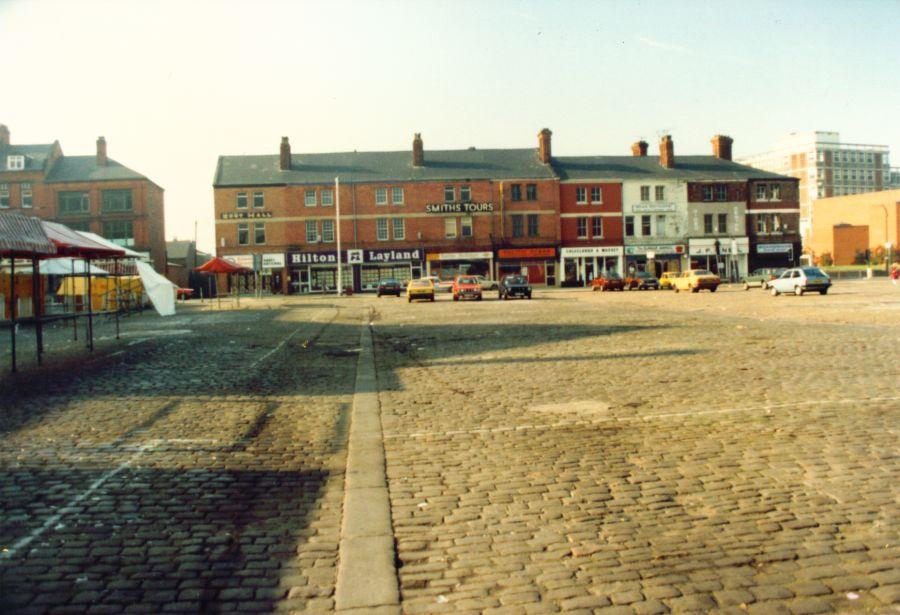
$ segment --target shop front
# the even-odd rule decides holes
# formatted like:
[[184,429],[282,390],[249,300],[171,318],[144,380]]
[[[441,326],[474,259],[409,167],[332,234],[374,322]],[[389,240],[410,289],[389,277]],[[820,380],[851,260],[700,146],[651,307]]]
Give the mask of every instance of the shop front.
[[[337,290],[338,263],[336,251],[326,252],[288,252],[287,259],[289,281],[288,292],[292,294],[298,293],[333,292]],[[343,265],[341,274],[343,287],[351,285],[352,281],[352,267]],[[346,265],[346,252],[342,252],[342,262]]]
[[684,244],[655,244],[651,245],[639,245],[625,246],[626,273],[630,274],[640,271],[647,271],[659,277],[666,272],[679,272],[686,268],[683,261],[687,253]]
[[424,252],[421,248],[411,249],[360,249],[348,250],[348,262],[352,265],[358,266],[359,276],[358,290],[367,291],[376,291],[379,280],[386,279],[395,279],[403,283],[411,279],[416,279],[422,277]]
[[801,247],[799,242],[795,243],[759,243],[754,246],[750,257],[750,269],[791,267],[796,266],[796,259],[801,255]]
[[580,246],[578,247],[564,247],[560,249],[560,269],[562,273],[561,286],[586,286],[596,277],[612,272],[622,275],[624,251],[623,246]]
[[737,282],[747,271],[749,248],[749,239],[746,237],[722,238],[689,238],[690,269],[706,269],[720,276],[723,281]]
[[507,275],[525,275],[532,285],[541,284],[552,286],[556,285],[557,276],[556,263],[556,247],[542,247],[540,248],[514,248],[497,250],[496,281]]
[[261,287],[274,294],[282,292],[282,288],[285,265],[285,253],[265,253],[260,256]]
[[493,251],[483,251],[481,252],[429,252],[426,257],[426,275],[438,277],[442,280],[451,280],[457,275],[469,274],[490,277],[493,267]]

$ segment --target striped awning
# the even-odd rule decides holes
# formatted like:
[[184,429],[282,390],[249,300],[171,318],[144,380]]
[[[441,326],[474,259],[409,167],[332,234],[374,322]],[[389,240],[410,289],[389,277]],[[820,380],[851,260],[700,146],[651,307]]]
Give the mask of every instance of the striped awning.
[[0,216],[0,257],[26,258],[31,257],[41,257],[56,254],[57,250],[55,245],[47,236],[39,219],[12,212],[2,212]]

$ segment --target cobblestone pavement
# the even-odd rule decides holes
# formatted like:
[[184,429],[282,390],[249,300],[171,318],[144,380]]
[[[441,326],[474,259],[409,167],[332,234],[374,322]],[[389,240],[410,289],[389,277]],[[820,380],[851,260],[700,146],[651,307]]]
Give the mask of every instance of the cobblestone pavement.
[[557,292],[540,294],[532,301],[414,304],[383,299],[377,303],[375,342],[394,529],[404,613],[635,613],[698,612],[749,613],[897,612],[900,604],[900,490],[898,352],[900,341],[900,293],[883,283],[839,283],[828,296],[778,297],[726,288],[715,294]]
[[445,295],[433,304],[392,299],[308,297],[245,302],[240,311],[207,312],[187,306],[173,320],[142,316],[123,324],[123,340],[103,337],[92,357],[75,345],[52,345],[47,367],[0,378],[0,613],[302,612],[333,611],[348,428],[362,318],[371,319],[403,612],[455,613],[896,612],[900,601],[898,366],[900,292],[883,283],[841,283],[828,296],[777,297],[725,288],[714,294],[541,292],[531,301],[454,303]]
[[169,320],[145,315],[123,323],[123,340],[101,339],[96,354],[52,342],[47,367],[0,379],[0,613],[223,612],[316,611],[332,609],[346,451],[346,422],[352,397],[362,304],[337,306],[321,298],[273,309],[274,303],[247,302],[241,311],[207,312],[188,307]]

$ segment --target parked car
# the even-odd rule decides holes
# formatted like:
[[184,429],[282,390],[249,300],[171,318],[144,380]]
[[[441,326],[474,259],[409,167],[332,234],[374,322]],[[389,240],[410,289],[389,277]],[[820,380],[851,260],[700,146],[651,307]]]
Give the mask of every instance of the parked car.
[[530,300],[532,297],[532,289],[526,277],[519,275],[508,275],[501,278],[499,285],[499,298],[503,300],[507,300],[511,297],[519,296]]
[[681,272],[669,271],[671,272],[665,272],[660,276],[659,281],[659,289],[670,289],[674,288],[673,283],[673,279],[681,275]]
[[763,290],[767,289],[769,282],[780,276],[785,270],[785,268],[759,268],[741,278],[741,281],[745,290],[749,290],[751,286],[760,286]]
[[422,299],[433,301],[435,300],[435,288],[432,280],[428,278],[424,278],[420,279],[415,279],[410,281],[407,286],[407,294],[408,302],[412,302],[413,300]]
[[478,282],[481,287],[482,291],[495,290],[499,290],[499,285],[497,281],[489,279],[482,275],[475,275],[474,277]]
[[784,293],[793,293],[800,296],[809,291],[819,292],[821,295],[825,295],[832,284],[830,277],[817,267],[799,267],[786,270],[777,278],[768,282],[770,293],[774,296]]
[[681,275],[673,279],[673,285],[675,292],[686,290],[696,293],[703,289],[709,289],[712,293],[716,291],[721,282],[720,277],[707,270],[697,269],[683,272]]
[[379,282],[377,288],[377,297],[380,297],[384,295],[394,295],[398,297],[400,296],[402,289],[401,283],[395,279],[384,279]]
[[651,273],[644,271],[639,271],[632,276],[626,279],[626,286],[631,290],[635,289],[642,290],[646,290],[650,289],[659,290],[659,280]]
[[456,301],[468,298],[478,300],[482,300],[482,289],[478,281],[475,276],[467,275],[460,275],[455,277],[452,286],[453,300]]
[[452,290],[453,280],[442,280],[437,276],[427,276],[421,279],[427,279],[431,280],[436,292],[451,292]]
[[615,272],[609,272],[595,278],[591,281],[592,291],[612,291],[616,290],[621,291],[625,289],[625,280]]

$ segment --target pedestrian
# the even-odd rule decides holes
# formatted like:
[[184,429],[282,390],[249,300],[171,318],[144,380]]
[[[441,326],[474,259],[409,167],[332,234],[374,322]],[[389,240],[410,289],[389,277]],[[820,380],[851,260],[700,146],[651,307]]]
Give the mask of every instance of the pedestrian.
[[890,272],[890,276],[892,284],[896,286],[898,282],[898,278],[900,278],[900,263],[896,262],[892,264]]

